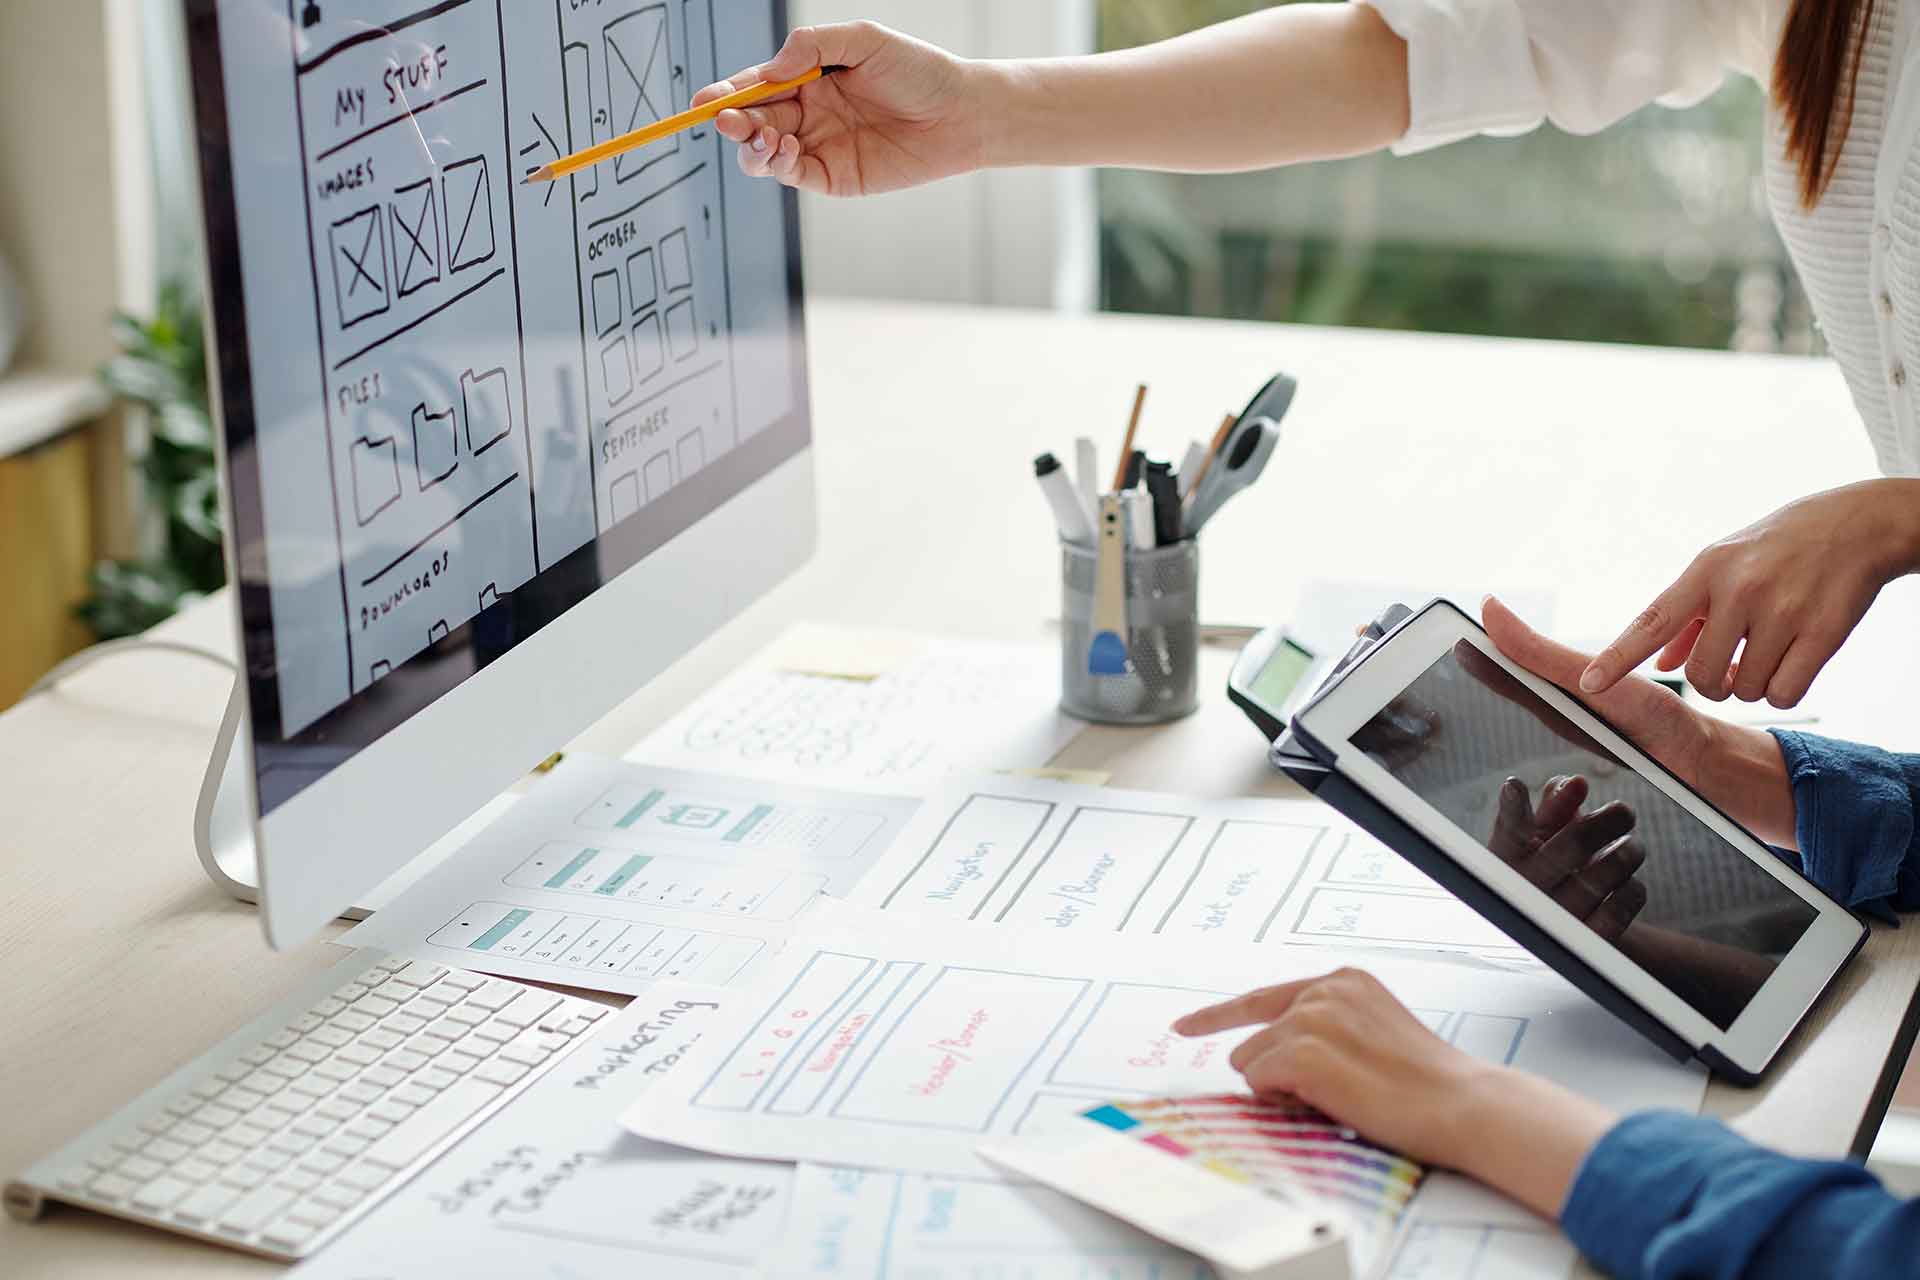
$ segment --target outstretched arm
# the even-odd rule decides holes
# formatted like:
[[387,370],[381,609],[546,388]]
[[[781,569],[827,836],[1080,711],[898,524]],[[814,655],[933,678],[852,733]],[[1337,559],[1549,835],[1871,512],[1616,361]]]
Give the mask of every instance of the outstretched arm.
[[796,30],[774,59],[701,91],[697,105],[751,83],[795,78],[823,64],[846,69],[785,97],[719,117],[719,132],[741,145],[745,171],[820,194],[874,195],[981,168],[1035,165],[1107,165],[1198,172],[1238,171],[1362,153],[1386,147],[1407,132],[1409,116],[1406,46],[1374,9],[1365,5],[1288,5],[1132,51],[1060,59],[985,61],[963,59],[874,23],[856,22]]

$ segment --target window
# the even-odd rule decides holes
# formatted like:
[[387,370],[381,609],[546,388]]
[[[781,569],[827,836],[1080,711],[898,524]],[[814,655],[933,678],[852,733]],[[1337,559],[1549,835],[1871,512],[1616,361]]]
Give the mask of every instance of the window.
[[[1759,87],[1740,79],[1692,111],[1649,107],[1598,137],[1574,137],[1547,127],[1518,140],[1474,139],[1409,159],[1382,155],[1258,174],[1204,177],[1113,171],[1099,177],[1101,296],[1104,309],[1385,328],[1802,353],[1817,347],[1810,311],[1766,211],[1761,165],[1764,100]],[[1266,7],[1255,0],[1100,0],[1100,47],[1132,47]]]

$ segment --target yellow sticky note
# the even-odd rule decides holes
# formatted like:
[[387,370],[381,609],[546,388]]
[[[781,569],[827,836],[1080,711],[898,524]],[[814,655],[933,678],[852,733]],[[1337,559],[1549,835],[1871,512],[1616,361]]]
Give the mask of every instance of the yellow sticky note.
[[771,669],[788,673],[864,682],[871,682],[901,669],[927,651],[930,641],[923,635],[895,630],[839,627],[822,624],[804,623],[795,625],[769,647],[766,663]]
[[1033,768],[1004,770],[999,771],[1002,775],[1096,787],[1105,787],[1111,780],[1112,774],[1106,771],[1051,768]]

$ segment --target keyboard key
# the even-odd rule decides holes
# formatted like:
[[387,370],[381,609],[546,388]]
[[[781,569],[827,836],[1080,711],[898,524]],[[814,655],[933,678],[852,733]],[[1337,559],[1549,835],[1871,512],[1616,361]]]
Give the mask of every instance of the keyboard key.
[[384,1121],[390,1124],[398,1124],[419,1108],[415,1105],[392,1096],[369,1109],[360,1124],[371,1120]]
[[327,997],[316,1003],[313,1007],[313,1012],[323,1019],[330,1019],[335,1017],[347,1008],[346,1003],[335,997]]
[[207,1145],[201,1149],[200,1156],[212,1163],[225,1167],[245,1156],[247,1149],[223,1138]]
[[277,1075],[289,1080],[295,1079],[305,1074],[312,1064],[289,1053],[285,1053],[278,1056],[260,1069],[262,1073]]
[[400,1049],[388,1054],[382,1061],[381,1065],[401,1072],[410,1073],[428,1066],[429,1058],[421,1054],[404,1049]]
[[426,1089],[411,1083],[395,1090],[391,1096],[390,1101],[397,1101],[413,1107],[420,1107],[431,1101],[437,1090]]
[[212,1104],[205,1108],[196,1116],[196,1120],[216,1130],[225,1128],[238,1122],[243,1114],[222,1102]]
[[262,1038],[261,1045],[276,1050],[283,1050],[299,1038],[300,1033],[284,1028]]
[[437,1092],[443,1090],[456,1082],[458,1078],[457,1074],[435,1065],[413,1077],[409,1084]]
[[430,1059],[453,1046],[450,1040],[434,1036],[425,1031],[407,1041],[403,1047],[408,1052],[419,1056],[424,1059]]
[[163,1113],[142,1119],[136,1128],[147,1134],[157,1136],[166,1132],[176,1123],[176,1118]]
[[241,1085],[229,1089],[223,1097],[225,1105],[245,1113],[253,1111],[264,1104],[267,1095]]
[[264,1150],[293,1159],[304,1155],[316,1145],[318,1138],[295,1133],[290,1129],[269,1140]]
[[273,1184],[284,1189],[301,1193],[309,1192],[319,1186],[323,1180],[322,1176],[296,1167],[295,1169],[283,1172]]
[[347,1164],[350,1157],[324,1149],[310,1153],[298,1162],[298,1168],[322,1177],[329,1176]]
[[336,1058],[315,1066],[309,1077],[327,1081],[337,1085],[346,1083],[358,1075],[360,1066],[368,1064],[355,1064]]
[[[392,1086],[363,1078],[343,1088],[336,1096],[340,1100],[362,1106],[369,1105],[384,1096],[385,1089]],[[378,1068],[373,1068],[385,1075],[393,1074]],[[394,1079],[393,1084],[399,1084],[404,1077]]]
[[210,1078],[193,1086],[190,1091],[193,1097],[203,1105],[212,1100],[224,1091],[224,1083],[216,1079]]
[[195,1184],[205,1183],[215,1178],[221,1171],[222,1166],[198,1157],[193,1157],[179,1163],[173,1167],[177,1175]]
[[495,1019],[474,1029],[470,1035],[499,1044],[503,1044],[515,1038],[519,1033],[519,1028]]
[[[288,1079],[278,1074],[263,1069],[256,1071],[245,1079],[239,1088],[250,1092],[264,1098],[276,1093],[286,1085]],[[233,1098],[234,1092],[230,1091],[228,1096]]]
[[368,1113],[350,1124],[343,1132],[342,1137],[360,1139],[370,1145],[386,1135],[394,1127],[393,1122],[382,1117],[374,1115],[371,1108]]
[[336,1088],[336,1082],[311,1075],[293,1083],[288,1090],[289,1094],[313,1100],[317,1100],[330,1096]]
[[285,1217],[286,1221],[303,1223],[318,1229],[323,1229],[329,1226],[341,1216],[341,1210],[309,1196],[286,1212]]
[[590,1029],[592,1024],[585,1019],[576,1015],[561,1023],[556,1029],[558,1033],[571,1038],[576,1037]]
[[88,1194],[97,1199],[110,1203],[118,1202],[126,1199],[141,1187],[141,1182],[117,1173],[108,1173],[95,1179],[88,1185]]
[[252,1068],[248,1063],[237,1061],[223,1066],[213,1072],[213,1079],[228,1084],[235,1084],[249,1074]]
[[384,1018],[399,1010],[399,1003],[383,995],[368,994],[356,1003],[356,1008],[378,1018]]
[[130,1201],[136,1209],[155,1214],[166,1211],[194,1190],[193,1185],[173,1175],[163,1175],[153,1179],[131,1196]]
[[243,1052],[239,1057],[240,1061],[256,1068],[276,1056],[276,1050],[265,1046],[255,1046]]
[[310,1011],[291,1021],[287,1028],[301,1036],[309,1035],[323,1024],[323,1018]]
[[490,1013],[486,1010],[475,1007],[470,1004],[462,1004],[449,1009],[443,1018],[468,1027],[476,1026],[488,1020]]
[[261,1110],[269,1115],[278,1114],[274,1126],[277,1127],[293,1117],[305,1112],[312,1100],[288,1091],[269,1099]]
[[495,1062],[513,1063],[529,1068],[540,1065],[552,1054],[535,1044],[522,1041],[517,1041],[502,1047]]
[[350,1210],[364,1199],[367,1193],[357,1188],[345,1186],[338,1183],[332,1183],[311,1193],[310,1199],[343,1211]]
[[388,974],[405,968],[412,962],[406,958],[394,956],[384,956],[375,960],[370,970]]
[[[374,990],[373,997],[386,999],[398,1006],[403,1006],[409,1003],[418,993],[417,989],[403,984],[389,981]],[[365,1007],[364,1000],[361,1007]]]
[[344,1047],[353,1041],[354,1030],[341,1026],[329,1024],[322,1026],[309,1034],[303,1044],[316,1045],[328,1050],[334,1050]]
[[348,1008],[334,1017],[329,1025],[334,1028],[338,1028],[357,1034],[365,1031],[377,1025],[374,1018],[355,1009]]
[[[215,1139],[218,1131],[214,1128],[200,1122],[196,1120],[183,1122],[175,1127],[166,1137],[166,1141],[186,1144],[190,1147],[196,1147]],[[162,1156],[150,1151],[161,1159],[180,1158]]]
[[345,985],[335,993],[336,998],[348,1003],[354,1003],[369,993],[372,988],[362,983],[354,982]]
[[496,980],[488,982],[480,988],[469,993],[465,1003],[492,1012],[503,1008],[519,996],[523,988],[506,982]]
[[514,1084],[528,1073],[529,1068],[504,1061],[495,1060],[485,1063],[473,1073],[472,1080],[503,1086],[508,1086]]
[[141,1150],[155,1139],[143,1132],[137,1131],[117,1136],[110,1144],[111,1148],[124,1154],[132,1154]]
[[360,1112],[360,1106],[338,1097],[327,1101],[315,1108],[314,1117],[334,1122],[336,1126],[350,1120]]
[[384,1062],[380,1065],[371,1067],[361,1075],[362,1082],[377,1086],[383,1090],[395,1088],[406,1080],[406,1073]]
[[394,1168],[405,1168],[462,1125],[479,1109],[494,1100],[503,1091],[494,1084],[468,1079],[445,1091],[366,1151],[366,1158]]
[[418,988],[429,987],[449,975],[449,971],[445,966],[423,961],[413,961],[391,975],[390,981],[402,983]]
[[166,1113],[180,1119],[187,1118],[197,1111],[203,1104],[201,1099],[189,1094],[167,1103],[164,1109]]
[[[425,1018],[437,1018],[445,1014],[454,1005],[454,1000],[441,998],[436,992],[428,992],[417,996],[408,1006],[407,1013]],[[448,996],[457,996],[458,993],[448,991]]]
[[296,1153],[287,1153],[275,1150],[269,1145],[250,1154],[241,1164],[242,1170],[253,1170],[258,1175],[271,1176],[290,1164]]
[[349,1064],[358,1067],[367,1067],[373,1065],[388,1050],[368,1043],[357,1042],[337,1051],[335,1061]]
[[405,1037],[383,1026],[363,1034],[356,1044],[375,1048],[385,1052],[396,1048],[403,1042]]
[[310,1225],[283,1218],[259,1232],[260,1238],[267,1246],[288,1252],[296,1250],[317,1234],[317,1229]]
[[[308,1069],[331,1058],[333,1050],[342,1046],[323,1044],[307,1038],[286,1049],[285,1057],[305,1064]],[[271,1063],[267,1069],[272,1070]]]
[[442,983],[465,992],[471,992],[485,985],[487,979],[473,973],[449,970],[442,978]]
[[330,1137],[338,1129],[338,1125],[326,1118],[311,1114],[298,1120],[289,1128],[288,1133],[317,1141]]
[[388,1018],[383,1022],[383,1028],[401,1036],[411,1036],[421,1031],[429,1025],[429,1020],[403,1011]]
[[449,1045],[462,1039],[470,1032],[472,1026],[444,1017],[436,1019],[420,1034],[437,1038]]
[[219,1184],[212,1184],[195,1190],[173,1207],[172,1217],[191,1226],[210,1222],[247,1193],[235,1188]]
[[561,1004],[560,998],[544,992],[528,990],[517,1000],[495,1013],[496,1020],[517,1028],[524,1028],[532,1025],[549,1011]]
[[206,1130],[204,1139],[184,1140],[179,1130],[188,1126],[180,1126],[167,1137],[153,1140],[142,1151],[141,1156],[163,1164],[173,1164],[188,1157],[202,1141],[210,1140],[216,1135]]
[[238,1235],[253,1235],[297,1199],[297,1195],[269,1185],[261,1187],[222,1212],[216,1221],[220,1231]]
[[368,1164],[364,1158],[359,1162],[349,1166],[334,1177],[332,1185],[365,1192],[372,1192],[383,1186],[392,1176],[393,1170],[382,1165]]
[[461,1075],[467,1074],[481,1065],[482,1058],[456,1048],[436,1059],[436,1068]]
[[117,1167],[117,1172],[137,1183],[144,1183],[158,1177],[165,1172],[167,1165],[143,1156],[129,1156],[122,1160]]

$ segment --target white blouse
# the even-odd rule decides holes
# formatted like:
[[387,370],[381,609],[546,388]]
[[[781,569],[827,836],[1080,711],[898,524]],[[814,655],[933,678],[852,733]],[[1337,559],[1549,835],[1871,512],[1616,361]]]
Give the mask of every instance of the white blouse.
[[[1595,133],[1650,102],[1687,107],[1711,95],[1731,72],[1768,85],[1788,0],[1360,0],[1371,5],[1408,44],[1412,124],[1394,150],[1407,155],[1477,134],[1514,136],[1548,121],[1572,133]],[[1920,385],[1920,325],[1920,76],[1905,76],[1915,57],[1915,5],[1903,0],[1878,0],[1859,73],[1852,123],[1832,185],[1817,207],[1804,210],[1778,113],[1770,113],[1764,145],[1766,184],[1774,218],[1887,475],[1920,476],[1920,426],[1913,399]]]

